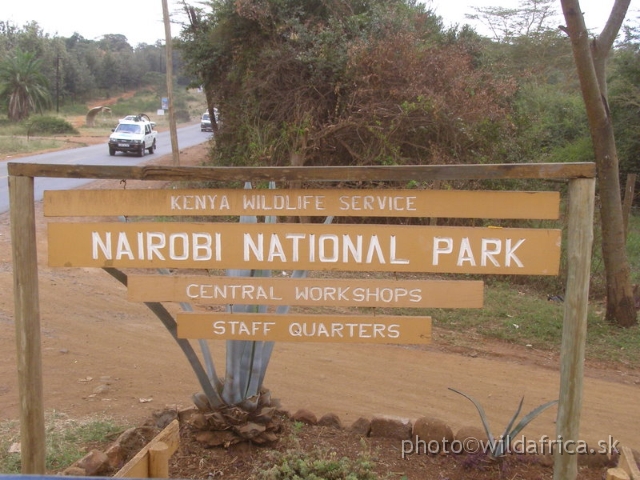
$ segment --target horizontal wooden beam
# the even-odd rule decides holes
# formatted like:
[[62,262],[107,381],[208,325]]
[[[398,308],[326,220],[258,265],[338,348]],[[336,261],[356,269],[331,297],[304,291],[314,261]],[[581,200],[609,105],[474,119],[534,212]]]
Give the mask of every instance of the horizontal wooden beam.
[[484,165],[430,165],[408,166],[364,166],[314,167],[180,167],[167,166],[69,165],[8,162],[8,174],[14,176],[100,179],[157,180],[170,181],[281,181],[413,181],[446,180],[521,179],[555,179],[596,178],[595,163],[488,164]]

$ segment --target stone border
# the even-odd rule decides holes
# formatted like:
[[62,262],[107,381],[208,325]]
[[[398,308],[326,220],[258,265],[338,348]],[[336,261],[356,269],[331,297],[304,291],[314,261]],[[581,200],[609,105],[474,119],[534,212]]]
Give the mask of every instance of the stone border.
[[[430,416],[424,416],[413,420],[404,417],[389,415],[375,415],[371,418],[361,417],[345,428],[337,413],[327,413],[319,418],[312,412],[306,409],[300,409],[292,414],[286,410],[278,408],[278,412],[288,417],[291,421],[303,423],[307,425],[346,430],[362,437],[378,437],[396,439],[400,441],[414,441],[435,442],[441,445],[457,441],[465,445],[470,441],[488,441],[484,431],[474,426],[463,426],[454,433],[453,429],[443,420]],[[104,452],[93,450],[80,460],[63,471],[61,475],[86,476],[98,476],[110,470],[121,468],[132,447],[151,432],[155,435],[177,418],[181,424],[190,423],[200,412],[197,408],[191,407],[179,410],[171,409],[154,412],[152,420],[147,425],[128,429]],[[603,468],[608,467],[607,478],[613,479],[640,480],[633,472],[632,458],[636,464],[640,462],[640,452],[622,446],[623,455],[617,454],[610,455],[599,453],[590,455],[578,454],[578,464],[592,468]],[[534,455],[541,464],[553,467],[553,456],[549,454]],[[152,439],[148,438],[147,443]]]

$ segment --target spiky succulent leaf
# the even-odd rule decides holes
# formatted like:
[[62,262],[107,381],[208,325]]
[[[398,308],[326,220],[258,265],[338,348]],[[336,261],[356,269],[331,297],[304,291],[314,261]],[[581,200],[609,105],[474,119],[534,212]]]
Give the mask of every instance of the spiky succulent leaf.
[[553,400],[537,407],[524,417],[520,421],[514,429],[509,434],[510,438],[515,437],[521,431],[533,420],[543,412],[550,407],[558,403],[558,400]]
[[451,388],[448,389],[463,396],[472,402],[476,408],[480,416],[486,434],[489,441],[490,445],[495,445],[495,439],[489,427],[488,420],[486,416],[485,412],[483,408],[478,401],[469,395],[455,389]]

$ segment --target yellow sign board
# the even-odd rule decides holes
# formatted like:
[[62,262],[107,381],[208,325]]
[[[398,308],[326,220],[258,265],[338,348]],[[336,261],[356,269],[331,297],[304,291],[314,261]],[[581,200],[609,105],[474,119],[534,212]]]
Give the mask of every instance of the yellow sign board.
[[559,192],[464,191],[446,190],[356,190],[338,189],[244,190],[235,189],[195,190],[176,190],[148,189],[144,190],[82,190],[46,191],[44,195],[44,216],[197,216],[237,216],[241,215],[383,217],[435,217],[458,218],[530,219],[557,219],[559,215]]
[[128,300],[142,302],[160,302],[164,301],[185,302],[202,305],[241,304],[316,306],[369,307],[419,308],[483,308],[483,281],[423,280],[314,279],[239,277],[221,277],[201,275],[128,275]]
[[528,275],[556,275],[559,267],[561,231],[553,229],[529,229],[372,225],[263,224],[187,223],[174,222],[110,223],[49,223],[48,228],[49,266],[56,267],[182,268],[218,269],[225,268],[251,269],[373,271]]
[[431,317],[328,315],[300,315],[292,314],[282,315],[251,313],[247,314],[235,313],[178,313],[177,318],[177,334],[179,338],[261,341],[357,343],[416,344],[429,344],[431,337]]

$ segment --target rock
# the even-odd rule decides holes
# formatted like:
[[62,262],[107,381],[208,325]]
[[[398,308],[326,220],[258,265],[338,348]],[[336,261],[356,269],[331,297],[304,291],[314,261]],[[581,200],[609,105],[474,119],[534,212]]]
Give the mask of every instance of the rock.
[[74,466],[73,466],[66,468],[62,473],[62,475],[67,476],[82,477],[86,477],[87,475],[84,469]]
[[318,421],[316,415],[308,410],[304,409],[300,409],[291,416],[291,419],[294,421],[301,422],[310,425],[316,425]]
[[369,436],[371,429],[371,422],[368,418],[360,417],[349,427],[349,431],[358,435],[365,436]]
[[334,413],[327,413],[319,419],[317,425],[322,426],[335,428],[340,430],[343,428],[342,423],[338,415]]
[[105,452],[107,456],[110,467],[114,469],[120,469],[124,465],[125,461],[125,453],[123,449],[120,444],[116,442],[109,447]]
[[402,440],[410,439],[412,431],[412,424],[410,419],[394,416],[383,415],[379,416],[374,416],[371,421],[371,425],[370,436],[390,438]]
[[94,394],[104,394],[108,392],[109,392],[110,388],[108,385],[102,384],[94,388],[93,391]]
[[412,432],[414,436],[428,443],[434,441],[443,444],[451,444],[454,438],[452,430],[448,424],[438,418],[425,416],[418,419],[414,423]]
[[166,410],[161,410],[153,412],[152,415],[155,421],[155,425],[159,428],[163,429],[167,426],[174,420],[178,418],[178,414],[177,410],[173,409],[164,409]]
[[463,447],[465,453],[479,453],[481,450],[481,443],[487,444],[488,438],[484,430],[474,426],[463,426],[455,433],[455,440],[459,442]]
[[96,476],[105,471],[109,468],[109,457],[103,452],[95,449],[90,451],[90,452],[78,462],[77,466],[85,471],[85,476]]

